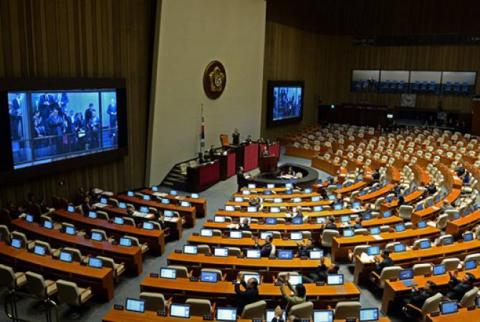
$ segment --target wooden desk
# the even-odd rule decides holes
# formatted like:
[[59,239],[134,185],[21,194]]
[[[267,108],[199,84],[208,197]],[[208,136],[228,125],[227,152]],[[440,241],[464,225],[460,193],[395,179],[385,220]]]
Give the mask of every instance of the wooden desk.
[[477,225],[480,221],[480,210],[477,210],[465,216],[453,221],[449,221],[447,222],[446,233],[448,234],[457,235]]
[[448,201],[449,203],[453,203],[461,194],[461,189],[457,188],[453,188],[446,197],[438,202],[432,206],[418,211],[413,211],[411,218],[412,223],[416,224],[420,221],[425,220],[431,218],[437,214],[441,210],[443,205],[444,205],[444,201]]
[[245,199],[250,199],[259,197],[265,200],[267,200],[277,198],[286,199],[299,198],[303,198],[303,199],[317,196],[321,195],[315,192],[309,193],[298,192],[294,192],[291,194],[284,194],[280,193],[272,194],[268,195],[255,193],[256,194],[250,193],[252,194],[245,195],[241,193],[235,193],[234,192],[233,197],[241,197]]
[[[275,213],[265,212],[258,212],[252,213],[241,211],[231,211],[219,210],[214,214],[221,216],[228,216],[234,218],[246,217],[253,218],[265,218],[269,217],[278,218],[291,218],[286,215],[290,215],[286,212]],[[309,218],[322,217],[327,217],[331,216],[335,217],[340,216],[357,214],[366,211],[363,209],[343,209],[339,210],[326,210],[317,212],[311,211],[302,211],[303,216],[308,216]]]
[[350,193],[354,191],[358,190],[366,186],[368,183],[364,181],[359,181],[347,187],[345,187],[335,190],[334,193],[336,194],[340,193],[341,194]]
[[[318,201],[314,201],[316,202],[308,201],[304,201],[296,203],[294,202],[284,202],[280,203],[268,202],[263,202],[263,204],[262,204],[264,208],[279,207],[288,207],[286,208],[295,207],[305,207],[324,206],[333,204],[333,200],[322,200]],[[228,201],[224,204],[227,205],[238,207],[245,207],[245,208],[249,206],[249,202],[242,202]]]
[[107,301],[113,299],[114,295],[114,286],[113,271],[109,268],[104,268],[98,269],[89,267],[76,262],[68,263],[57,260],[48,255],[44,256],[40,256],[29,252],[25,249],[18,249],[9,246],[0,241],[0,261],[6,264],[14,267],[14,270],[30,270],[41,274],[46,278],[51,278],[55,280],[61,278],[78,283],[82,287],[91,287],[93,294],[97,297]]
[[41,226],[37,223],[30,223],[22,219],[14,219],[11,223],[14,227],[26,232],[28,236],[34,235],[36,236],[40,236],[42,240],[48,241],[53,246],[58,246],[62,247],[67,246],[77,248],[95,256],[100,255],[113,258],[116,263],[124,262],[127,269],[137,275],[141,275],[143,268],[141,248],[137,247],[124,247],[116,245],[113,245],[107,241],[100,242],[85,238],[85,236],[73,235],[69,235],[53,229],[47,229]]
[[[203,198],[193,198],[186,196],[177,196],[169,194],[165,194],[167,195],[162,195],[161,198],[169,199],[169,200],[173,201],[174,204],[179,205],[180,201],[185,201],[190,202],[193,207],[195,207],[196,211],[196,216],[199,217],[205,217],[205,216],[207,212],[207,200]],[[160,193],[158,192],[154,192],[153,190],[149,189],[144,189],[140,191],[140,192],[144,194],[153,195],[151,196],[156,196]]]
[[462,322],[469,321],[473,322],[476,321],[480,321],[480,309],[476,309],[469,311],[465,308],[460,308],[458,312],[453,314],[441,315],[434,317],[433,318],[430,314],[426,318],[426,322]]
[[[255,242],[253,238],[247,237],[237,239],[235,238],[221,237],[217,236],[207,237],[196,235],[191,235],[188,239],[188,243],[197,244],[203,244],[223,246],[246,248],[255,246]],[[299,243],[306,241],[304,240],[286,240],[278,238],[274,238],[272,242],[274,246],[275,245],[277,249],[282,248],[297,248]],[[264,241],[259,240],[259,244],[263,245]]]
[[[385,285],[383,294],[382,299],[382,305],[381,309],[383,313],[387,313],[391,310],[391,306],[397,303],[402,303],[401,299],[408,298],[411,294],[412,288],[405,286],[404,282],[398,280],[396,281],[385,281]],[[432,281],[437,285],[438,291],[442,291],[448,289],[448,284],[450,280],[449,274],[446,273],[441,275],[433,276],[425,277],[427,276],[415,276],[413,279],[418,289],[423,289],[428,281]],[[474,274],[477,280],[480,278],[480,268],[468,271],[468,272]],[[458,278],[461,279],[465,276],[465,272],[461,271],[458,274]]]
[[[102,319],[103,322],[154,322],[184,322],[188,321],[193,322],[203,322],[205,321],[202,316],[193,316],[187,319],[183,318],[166,317],[158,316],[156,312],[150,311],[145,311],[144,313],[140,313],[123,310],[115,310],[113,307]],[[237,322],[251,322],[251,319],[238,319]],[[212,322],[216,322],[216,320],[211,320]]]
[[194,227],[196,219],[196,211],[195,207],[182,207],[177,205],[169,204],[163,204],[159,201],[152,200],[148,201],[135,197],[130,197],[126,195],[118,195],[116,198],[119,200],[129,203],[135,204],[140,206],[144,206],[151,207],[161,210],[168,210],[177,211],[181,216],[185,218],[187,226]]
[[[406,203],[411,203],[418,199],[423,195],[423,191],[419,190],[416,190],[411,193],[405,196],[404,199]],[[386,210],[397,207],[399,202],[398,199],[394,199],[393,201],[389,203],[385,203],[381,205],[381,209]]]
[[200,164],[196,166],[187,168],[187,191],[194,192],[199,192],[203,191],[220,181],[220,162],[217,160],[209,162]]
[[[169,296],[174,296],[180,293],[184,296],[197,298],[199,297],[214,300],[219,297],[229,297],[235,295],[234,286],[231,281],[220,281],[216,283],[212,283],[196,281],[184,278],[171,279],[155,278],[147,276],[141,283],[140,286],[142,292],[158,292]],[[318,286],[314,283],[304,283],[306,290],[307,300],[334,303],[340,300],[358,301],[360,297],[360,291],[354,283],[347,281],[344,285],[338,286],[334,286],[328,285]],[[261,283],[259,286],[259,296],[267,300],[278,300],[282,298],[280,287],[272,283]]]
[[148,244],[150,249],[154,254],[161,255],[165,248],[164,232],[159,230],[148,230],[126,225],[118,225],[105,220],[88,218],[79,213],[70,213],[62,209],[54,211],[54,216],[66,221],[74,224],[80,227],[89,228],[98,228],[107,231],[107,233],[112,235],[117,238],[121,237],[125,235],[130,235],[138,238],[140,242]]
[[365,202],[369,200],[376,199],[392,191],[395,187],[395,185],[393,184],[388,184],[383,187],[377,190],[366,194],[361,196],[356,196],[356,199],[360,201]]
[[350,237],[334,237],[332,247],[332,259],[335,261],[346,261],[348,258],[348,250],[352,250],[355,246],[364,244],[373,245],[385,245],[390,242],[399,241],[403,242],[408,241],[412,242],[416,239],[423,238],[435,237],[440,235],[440,230],[432,227],[427,227],[420,229],[407,229],[402,232],[385,232],[380,234],[375,237],[372,235],[361,235]]

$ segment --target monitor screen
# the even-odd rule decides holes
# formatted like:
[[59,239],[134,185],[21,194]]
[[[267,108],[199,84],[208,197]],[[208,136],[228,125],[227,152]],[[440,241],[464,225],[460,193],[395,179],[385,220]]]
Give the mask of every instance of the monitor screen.
[[273,236],[273,233],[271,232],[261,232],[260,235],[260,239],[264,240],[267,239],[268,236]]
[[143,198],[143,200],[148,201],[152,200],[151,199],[151,196],[149,195],[144,195]]
[[200,234],[200,236],[207,237],[212,237],[213,235],[213,230],[211,229],[201,229]]
[[248,190],[243,190],[242,193],[244,195],[250,195],[250,191]]
[[284,124],[301,121],[303,117],[303,91],[304,87],[303,82],[288,82],[268,81],[268,115],[267,122],[268,126],[271,126],[279,124]]
[[298,284],[302,284],[303,280],[301,275],[290,275],[289,279],[289,283],[293,286],[297,285]]
[[243,202],[244,201],[242,197],[235,197],[234,200],[236,202]]
[[375,256],[380,254],[380,247],[378,246],[369,246],[367,250],[367,254],[370,256]]
[[303,238],[303,236],[301,232],[292,232],[290,235],[290,239],[295,240],[302,240]]
[[123,225],[124,223],[124,219],[120,217],[115,217],[114,219],[114,223],[119,225]]
[[474,236],[473,237],[473,233],[469,232],[470,233],[465,233],[463,236],[464,241],[472,241]]
[[34,253],[37,255],[41,255],[42,256],[46,254],[46,248],[42,246],[38,245],[35,245],[34,249]]
[[343,285],[344,283],[344,278],[343,274],[331,274],[327,275],[327,284],[330,285]]
[[260,258],[261,256],[260,250],[256,249],[248,249],[246,253],[246,256],[247,258],[256,259]]
[[176,279],[176,271],[175,269],[167,268],[161,268],[160,272],[160,276],[161,278],[172,279]]
[[380,234],[381,231],[379,227],[374,227],[370,228],[370,234],[372,235],[376,235]]
[[332,310],[314,310],[313,317],[313,322],[333,322],[334,320],[334,314]]
[[94,211],[89,211],[88,216],[88,217],[92,219],[96,219],[97,217],[97,213]]
[[202,271],[200,277],[200,281],[203,282],[216,283],[218,279],[218,274],[214,272]]
[[179,194],[178,193],[176,190],[172,190],[171,189],[170,194],[175,196]]
[[134,195],[136,194],[132,191],[128,191],[127,194],[127,196],[132,197],[136,196]]
[[431,247],[430,241],[426,240],[425,241],[421,241],[419,247],[421,249],[426,249]]
[[309,253],[309,258],[313,260],[321,259],[322,256],[323,258],[323,250],[317,249],[313,250],[310,250]]
[[170,315],[171,317],[188,318],[190,317],[190,307],[189,305],[181,304],[171,304],[170,307]]
[[313,211],[318,212],[322,211],[323,209],[323,207],[321,206],[314,206],[313,209]]
[[154,228],[154,227],[153,223],[149,222],[143,222],[143,226],[142,224],[143,229],[149,230],[153,230]]
[[101,205],[102,204],[106,204],[104,205],[108,204],[108,199],[104,197],[103,196],[100,200]]
[[214,247],[214,256],[223,257],[224,257],[228,256],[228,249],[226,248],[220,248],[216,247],[215,249]]
[[270,189],[274,189],[275,188],[275,184],[267,184],[267,188]]
[[95,241],[103,241],[103,237],[101,233],[97,232],[92,232],[91,235],[91,239]]
[[360,315],[359,320],[360,322],[377,321],[379,320],[379,312],[378,308],[365,308],[360,310]]
[[25,219],[27,222],[32,222],[34,221],[34,217],[30,214],[26,214]]
[[46,220],[45,222],[44,220],[43,226],[44,228],[49,229],[53,229],[53,222],[51,221]]
[[75,235],[76,233],[76,231],[74,227],[69,226],[65,226],[64,229],[66,234],[71,235]]
[[273,225],[277,224],[277,220],[276,218],[268,217],[265,220],[265,224]]
[[88,266],[95,268],[102,268],[103,266],[102,260],[98,258],[92,257],[90,257],[88,262]]
[[16,238],[12,239],[10,245],[13,247],[18,249],[22,247],[22,241],[19,239],[14,239]]
[[312,189],[310,188],[305,188],[304,191],[305,194],[309,194],[312,193]]
[[175,213],[171,210],[164,210],[164,216],[167,217],[174,217]]
[[146,206],[141,206],[139,210],[141,211],[139,212],[145,213],[149,213],[149,208]]
[[219,223],[224,223],[225,221],[225,217],[221,216],[215,216],[214,218],[214,222]]
[[293,257],[293,251],[291,250],[278,250],[277,252],[279,260],[280,259],[292,259]]
[[442,245],[449,245],[453,243],[454,241],[453,237],[451,236],[447,236],[449,237],[444,237],[442,240]]
[[392,212],[390,211],[386,211],[383,213],[383,217],[386,218],[391,217],[392,216]]
[[285,186],[285,188],[290,189],[294,188],[293,187],[293,184],[291,183],[286,183]]
[[321,196],[315,196],[311,197],[311,199],[312,202],[317,202],[321,200],[320,197]]
[[292,224],[296,224],[298,225],[303,224],[303,217],[299,216],[295,216],[297,217],[292,218]]
[[72,255],[71,253],[62,251],[63,252],[61,252],[59,257],[61,261],[68,262],[72,262],[73,258],[72,259]]
[[180,204],[180,206],[185,207],[190,207],[191,206],[190,202],[184,201],[183,200]]
[[247,208],[247,212],[252,213],[253,213],[257,212],[257,208],[254,206],[248,206]]
[[397,224],[395,227],[395,230],[398,232],[403,232],[405,229],[405,225],[401,224]]
[[292,199],[293,204],[294,203],[298,203],[302,202],[302,199],[298,197],[296,197]]
[[119,243],[121,246],[130,247],[132,246],[132,240],[130,238],[126,238],[122,237],[122,239],[121,237]]
[[434,265],[433,268],[433,275],[440,275],[445,274],[446,270],[446,269],[445,265],[441,264],[439,265]]
[[162,204],[170,204],[170,200],[166,198],[162,198],[161,201]]
[[251,278],[255,279],[258,283],[259,285],[261,281],[260,274],[244,274],[243,276],[243,280],[245,283],[249,283],[248,282]]
[[332,194],[328,195],[328,200],[334,201],[335,199],[336,201],[336,196]]
[[153,192],[158,192],[159,190],[158,186],[152,186],[151,189]]
[[248,184],[248,189],[255,189],[256,187],[256,185],[254,184]]
[[351,220],[350,216],[341,216],[341,222],[343,223],[347,223]]
[[319,224],[325,224],[326,220],[324,217],[317,217],[316,221],[318,225]]
[[447,314],[456,313],[458,310],[458,305],[457,301],[449,301],[441,303],[440,307],[442,315],[443,314]]
[[225,207],[225,211],[234,211],[235,210],[234,206],[228,205],[226,206]]
[[236,321],[237,319],[237,313],[235,308],[225,307],[218,307],[216,311],[216,317],[215,317],[217,321]]
[[417,224],[417,228],[425,228],[426,226],[426,222],[424,221],[419,221]]
[[343,209],[343,205],[341,203],[337,203],[335,204],[334,205],[334,210],[339,210]]
[[274,203],[281,203],[284,201],[280,198],[274,198],[273,202],[274,200]]
[[192,193],[190,197],[193,199],[198,199],[199,198],[199,194],[195,193]]
[[184,253],[187,254],[197,254],[198,251],[197,246],[189,245],[184,245],[183,250]]
[[124,209],[128,208],[127,207],[126,203],[122,202],[119,203],[119,208]]
[[361,203],[359,202],[353,202],[352,204],[352,208],[355,209],[360,209],[361,207]]
[[412,269],[403,269],[405,270],[401,270],[399,274],[399,279],[402,280],[412,279],[414,275]]
[[398,243],[400,244],[395,244],[394,247],[394,252],[396,252],[397,253],[406,251],[406,246],[404,244]]
[[350,237],[354,236],[354,231],[350,229],[345,229],[343,232],[343,237]]
[[242,232],[240,231],[231,231],[230,234],[230,238],[233,238],[238,239],[242,238]]
[[271,207],[270,210],[271,213],[280,213],[280,208],[278,207]]
[[126,300],[125,307],[127,311],[130,311],[142,313],[145,311],[145,300],[127,298]]
[[464,262],[465,270],[471,270],[476,268],[477,267],[477,263],[476,260],[468,260]]
[[75,211],[75,207],[71,205],[70,204],[67,208],[67,211],[71,213],[74,213]]

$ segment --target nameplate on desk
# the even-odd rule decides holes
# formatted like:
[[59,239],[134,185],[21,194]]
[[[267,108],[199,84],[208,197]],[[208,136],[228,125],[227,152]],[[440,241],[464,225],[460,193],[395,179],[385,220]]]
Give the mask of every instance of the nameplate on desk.
[[117,310],[122,310],[123,311],[124,310],[124,306],[123,305],[115,304],[114,305],[114,309]]
[[160,197],[164,197],[168,195],[167,193],[157,192],[153,193],[154,196]]
[[108,204],[96,203],[92,205],[95,207],[98,208],[103,208],[108,206]]
[[384,238],[382,236],[378,235],[372,235],[372,237],[376,240],[383,240]]

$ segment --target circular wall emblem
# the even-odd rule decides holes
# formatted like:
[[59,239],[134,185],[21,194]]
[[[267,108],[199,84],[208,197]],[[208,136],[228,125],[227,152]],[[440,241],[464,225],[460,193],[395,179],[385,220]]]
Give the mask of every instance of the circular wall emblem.
[[220,97],[224,90],[226,85],[226,74],[225,69],[222,63],[216,60],[209,63],[206,68],[204,73],[203,80],[203,85],[205,93],[210,99],[216,99]]

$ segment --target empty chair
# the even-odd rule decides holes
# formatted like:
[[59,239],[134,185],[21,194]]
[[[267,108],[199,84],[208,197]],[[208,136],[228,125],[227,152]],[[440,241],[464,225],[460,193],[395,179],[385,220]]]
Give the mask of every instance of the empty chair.
[[449,222],[450,221],[456,220],[455,219],[455,217],[459,215],[459,211],[455,209],[448,209],[450,210],[446,210],[445,213],[447,214]]
[[132,241],[132,245],[136,246],[141,248],[142,254],[147,252],[149,249],[149,247],[147,243],[145,243],[141,244],[138,239],[137,237],[129,236],[130,235],[126,235],[123,237],[130,239]]
[[297,318],[304,319],[311,319],[311,318],[313,314],[313,309],[314,305],[312,302],[308,301],[303,303],[297,304],[292,306],[289,311],[289,315],[293,315]]
[[0,264],[0,286],[8,288],[9,290],[13,290],[22,287],[27,283],[27,279],[25,273],[21,272],[14,272],[14,270],[9,266],[5,266],[7,265]]
[[63,280],[59,280],[56,282],[58,290],[58,294],[57,297],[59,301],[75,307],[79,307],[86,303],[90,299],[94,296],[90,288],[84,288],[78,287],[76,283],[68,281]]
[[179,278],[190,278],[191,274],[188,270],[187,267],[178,265],[169,265],[168,268],[177,270],[176,271],[176,277]]
[[460,302],[460,306],[469,308],[471,307],[475,307],[475,301],[479,290],[477,287],[473,287],[471,290],[465,293]]
[[263,300],[262,300],[249,304],[245,306],[241,314],[241,318],[244,319],[263,319],[264,316],[267,303]]
[[278,231],[268,231],[267,233],[271,234],[272,236],[272,238],[276,239],[280,239],[281,237],[281,233]]
[[432,274],[432,265],[428,263],[420,263],[422,264],[417,264],[413,265],[413,272],[415,276],[430,275]]
[[461,261],[457,258],[446,258],[442,260],[441,264],[445,265],[446,271],[453,271],[457,269]]
[[0,241],[2,241],[6,243],[6,244],[10,244],[10,233],[9,228],[5,225],[0,225]]
[[97,218],[100,219],[109,221],[110,219],[109,214],[106,212],[98,210],[96,213],[97,213]]
[[[306,239],[310,239],[312,238],[311,231],[301,231],[302,235],[303,238]],[[305,223],[305,220],[304,221]]]
[[473,253],[475,254],[471,254],[467,255],[464,259],[464,262],[473,260],[480,264],[480,253]]
[[166,301],[163,294],[154,292],[141,292],[139,296],[139,298],[145,301],[145,310],[149,311],[160,312],[164,312],[167,305]]
[[340,235],[338,231],[336,230],[326,229],[322,232],[321,239],[321,245],[324,247],[328,247],[328,248],[332,247],[333,239],[335,237],[339,237]]
[[400,271],[402,271],[402,267],[398,266],[391,266],[389,267],[384,267],[379,276],[374,270],[372,273],[376,280],[377,284],[379,288],[383,289],[386,280],[394,279],[398,279],[400,274]]
[[134,219],[130,217],[123,217],[124,223],[125,225],[136,226],[136,223]]
[[[439,311],[439,305],[443,297],[444,296],[440,293],[436,293],[436,294],[428,298],[423,305],[422,308],[418,308],[411,304],[407,304],[406,308],[406,312],[410,312],[414,313],[414,317],[418,318],[422,321],[424,321],[426,316],[427,315],[432,312]],[[411,314],[407,313],[407,315],[411,316]]]
[[26,288],[28,292],[34,295],[43,299],[49,298],[57,292],[57,286],[54,280],[45,280],[43,276],[37,273],[32,272],[28,270],[25,274],[27,279]]
[[113,273],[115,279],[117,279],[124,273],[126,269],[124,263],[115,263],[113,259],[108,257],[102,256],[97,256],[97,258],[101,259],[103,263],[104,266],[112,269]]
[[253,235],[251,231],[242,231],[242,236],[246,238],[251,238]]
[[355,235],[367,235],[369,234],[369,230],[365,228],[358,228],[360,229],[355,229],[354,231]]
[[364,245],[359,245],[355,246],[352,253],[351,254],[351,258],[352,262],[356,262],[355,261],[356,256],[361,256],[362,253],[366,253],[368,249],[370,246],[367,244]]
[[213,313],[213,309],[210,301],[206,299],[196,299],[188,298],[185,303],[190,305],[190,315],[195,316],[201,316],[210,315]]
[[399,217],[406,220],[410,220],[414,209],[413,206],[409,205],[401,205],[399,208]]
[[211,253],[210,246],[205,244],[199,244],[201,245],[197,245],[197,252],[200,254],[209,254]]
[[222,235],[222,231],[218,229],[213,229],[212,232],[212,236],[217,236],[221,237]]
[[228,255],[231,256],[240,256],[242,253],[240,248],[236,247],[227,247]]
[[443,214],[437,217],[436,226],[439,229],[445,229],[447,225],[448,221],[448,216],[447,214]]
[[345,302],[339,302],[337,303],[335,308],[334,313],[335,320],[344,320],[348,318],[352,318],[354,317],[358,319],[361,307],[361,306],[360,302],[352,301],[347,301]]

